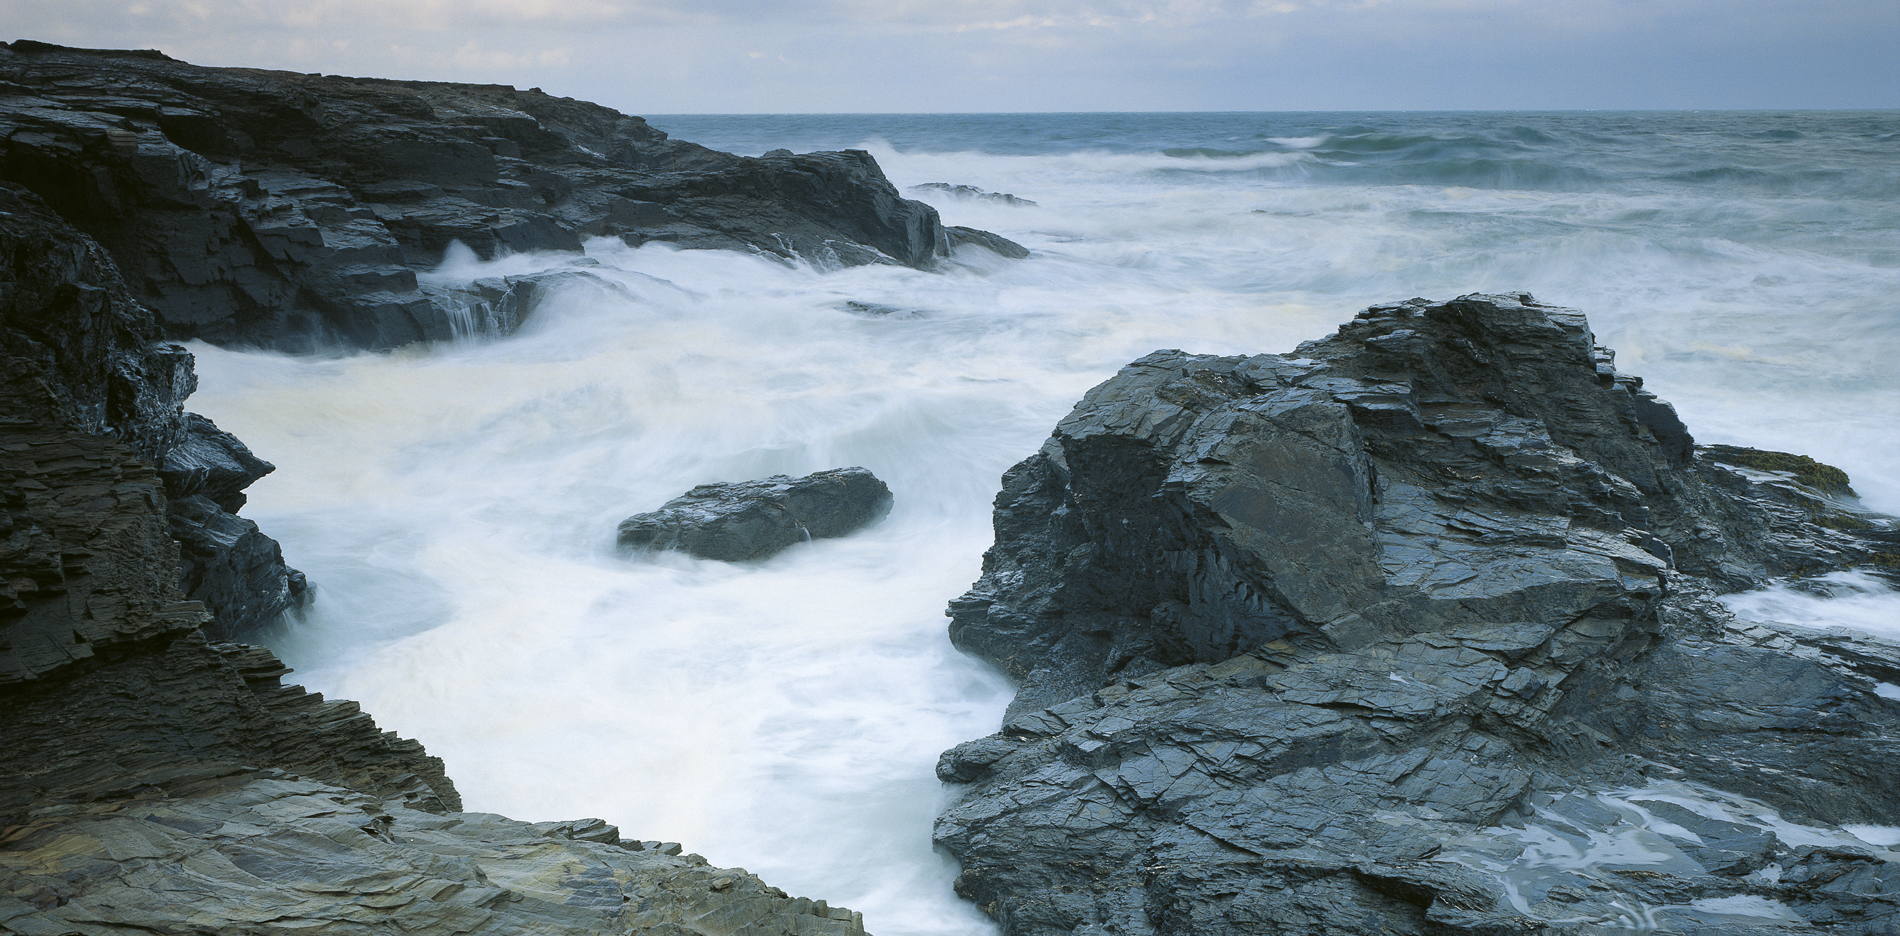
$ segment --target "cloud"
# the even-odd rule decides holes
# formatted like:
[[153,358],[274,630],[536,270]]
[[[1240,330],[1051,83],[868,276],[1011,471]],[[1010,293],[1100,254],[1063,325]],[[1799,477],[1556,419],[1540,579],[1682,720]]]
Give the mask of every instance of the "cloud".
[[156,47],[187,61],[326,72],[535,85],[637,111],[1389,108],[1394,107],[1895,106],[1900,80],[1900,4],[1885,0],[1626,0],[936,0],[401,0],[0,0],[0,18],[17,36],[95,47]]

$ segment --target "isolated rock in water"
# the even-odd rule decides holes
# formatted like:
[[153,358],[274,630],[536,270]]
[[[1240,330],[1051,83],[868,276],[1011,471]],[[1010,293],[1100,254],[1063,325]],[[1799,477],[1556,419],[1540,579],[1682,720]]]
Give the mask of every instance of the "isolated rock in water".
[[1034,207],[1038,203],[1007,193],[992,193],[971,185],[935,182],[921,184],[910,187],[908,191],[915,194],[932,193],[940,193],[961,199],[987,201],[1022,207]]
[[698,557],[734,561],[763,558],[808,539],[845,536],[881,518],[891,509],[893,499],[888,487],[865,468],[855,467],[820,472],[797,479],[782,475],[752,481],[701,485],[652,512],[635,515],[620,523],[618,537],[619,548],[627,551],[678,549]]
[[1900,708],[1875,690],[1900,672],[1900,645],[1731,620],[1710,593],[1796,572],[1892,563],[1891,524],[1781,472],[1743,472],[1700,455],[1673,411],[1611,365],[1580,314],[1521,295],[1383,304],[1290,355],[1219,357],[1157,351],[1090,391],[1039,452],[1006,473],[981,580],[951,606],[953,641],[1007,671],[1022,687],[999,733],[946,751],[937,774],[964,793],[939,819],[934,838],[961,862],[958,891],[998,919],[1006,934],[1518,934],[1631,930],[1714,934],[1775,933],[1810,923],[1870,934],[1900,925],[1900,864],[1776,822],[1900,824]]
[[945,227],[946,236],[951,247],[956,248],[968,245],[982,247],[1006,258],[1013,259],[1024,259],[1030,255],[1028,249],[999,235],[986,231],[960,226]]

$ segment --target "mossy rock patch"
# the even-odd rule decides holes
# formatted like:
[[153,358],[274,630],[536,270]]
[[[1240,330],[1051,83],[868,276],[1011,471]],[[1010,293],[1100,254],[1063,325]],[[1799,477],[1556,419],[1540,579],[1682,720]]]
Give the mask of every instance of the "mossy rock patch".
[[1858,497],[1851,487],[1847,473],[1840,469],[1817,461],[1808,456],[1729,445],[1707,445],[1701,447],[1704,455],[1718,462],[1756,470],[1788,473],[1801,483],[1825,494]]

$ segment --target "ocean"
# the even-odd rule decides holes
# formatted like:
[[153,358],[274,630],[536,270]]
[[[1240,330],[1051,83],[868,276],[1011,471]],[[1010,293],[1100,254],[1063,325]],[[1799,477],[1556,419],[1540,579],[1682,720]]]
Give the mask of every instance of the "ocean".
[[[719,866],[742,866],[790,892],[858,909],[878,936],[993,933],[989,920],[950,893],[954,865],[931,850],[929,828],[947,793],[931,772],[940,750],[995,731],[1011,689],[998,675],[949,647],[942,609],[977,577],[999,475],[1037,447],[1085,390],[1157,347],[1227,355],[1288,351],[1378,301],[1506,290],[1583,310],[1621,368],[1674,404],[1698,440],[1800,452],[1846,469],[1867,506],[1900,514],[1900,112],[1394,113],[663,116],[650,121],[675,137],[742,154],[868,149],[900,190],[937,182],[1017,196],[1017,202],[916,189],[949,223],[992,230],[1031,248],[1024,262],[970,250],[937,274],[593,242],[587,253],[598,282],[551,295],[516,334],[373,354],[295,357],[195,345],[201,388],[190,403],[280,467],[251,488],[246,510],[316,587],[314,608],[268,636],[307,687],[350,700],[444,759],[469,808],[533,821],[600,816],[633,838],[677,841]],[[868,466],[895,491],[893,514],[872,529],[749,564],[615,554],[615,524],[702,483]],[[1743,613],[1900,636],[1900,597],[1869,576],[1839,576],[1832,600],[1784,587],[1733,599]],[[450,255],[431,277],[444,281],[565,267],[574,257]]]

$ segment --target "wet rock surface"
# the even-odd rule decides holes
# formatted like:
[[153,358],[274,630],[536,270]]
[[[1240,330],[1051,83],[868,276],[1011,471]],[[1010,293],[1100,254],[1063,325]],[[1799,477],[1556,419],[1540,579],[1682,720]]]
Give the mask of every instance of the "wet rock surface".
[[[185,597],[208,606],[215,636],[237,637],[273,620],[305,599],[303,575],[285,566],[278,545],[235,512],[244,504],[243,489],[273,468],[206,418],[182,411],[183,400],[197,387],[189,352],[161,341],[151,314],[130,299],[115,266],[105,252],[50,211],[40,199],[16,186],[0,183],[0,411],[7,414],[1,423],[0,472],[6,472],[9,549],[0,553],[0,590],[34,636],[0,648],[0,681],[32,677],[71,655],[88,656],[106,628],[148,632],[116,604],[82,616],[84,623],[67,633],[57,621],[97,587],[122,595],[126,610],[165,603],[144,576],[168,562],[184,576]],[[162,504],[167,527],[132,545],[151,504]],[[94,497],[106,490],[116,507]],[[128,580],[112,569],[137,570]]]
[[860,151],[742,158],[671,139],[642,120],[597,105],[504,86],[407,82],[194,66],[151,52],[79,50],[23,40],[0,46],[0,179],[24,184],[116,257],[137,300],[156,312],[165,336],[298,350],[335,344],[369,349],[452,337],[465,322],[416,280],[457,240],[484,258],[521,251],[579,251],[586,237],[748,251],[825,267],[885,263],[932,269],[965,242],[1020,257],[1022,248],[990,233],[942,226],[933,207],[902,198],[869,155]]
[[528,824],[482,813],[436,814],[280,771],[206,766],[189,771],[147,772],[132,796],[39,807],[19,817],[0,853],[0,927],[14,933],[247,932],[458,934],[655,932],[707,936],[863,936],[862,917],[846,909],[788,895],[742,870],[710,868],[702,858],[622,843],[617,829],[598,820]]
[[701,558],[737,561],[765,558],[801,541],[846,536],[887,515],[894,500],[887,486],[865,468],[855,467],[820,472],[799,478],[781,475],[750,481],[700,485],[656,510],[630,517],[618,526],[617,542],[620,549],[629,552],[677,549]]
[[1088,393],[1043,448],[1005,475],[982,579],[951,606],[953,641],[1002,668],[1022,686],[999,733],[946,751],[937,773],[962,789],[934,835],[963,865],[957,887],[1010,933],[1782,933],[1814,925],[1886,933],[1896,924],[1893,853],[1838,831],[1841,824],[1900,825],[1900,791],[1885,768],[1900,751],[1900,704],[1878,691],[1900,671],[1900,646],[1733,618],[1713,595],[1777,576],[1891,562],[1890,523],[1795,471],[1741,467],[1732,451],[1700,452],[1676,415],[1594,344],[1583,315],[1516,295],[1383,304],[1292,354],[1226,358],[1157,351]]

